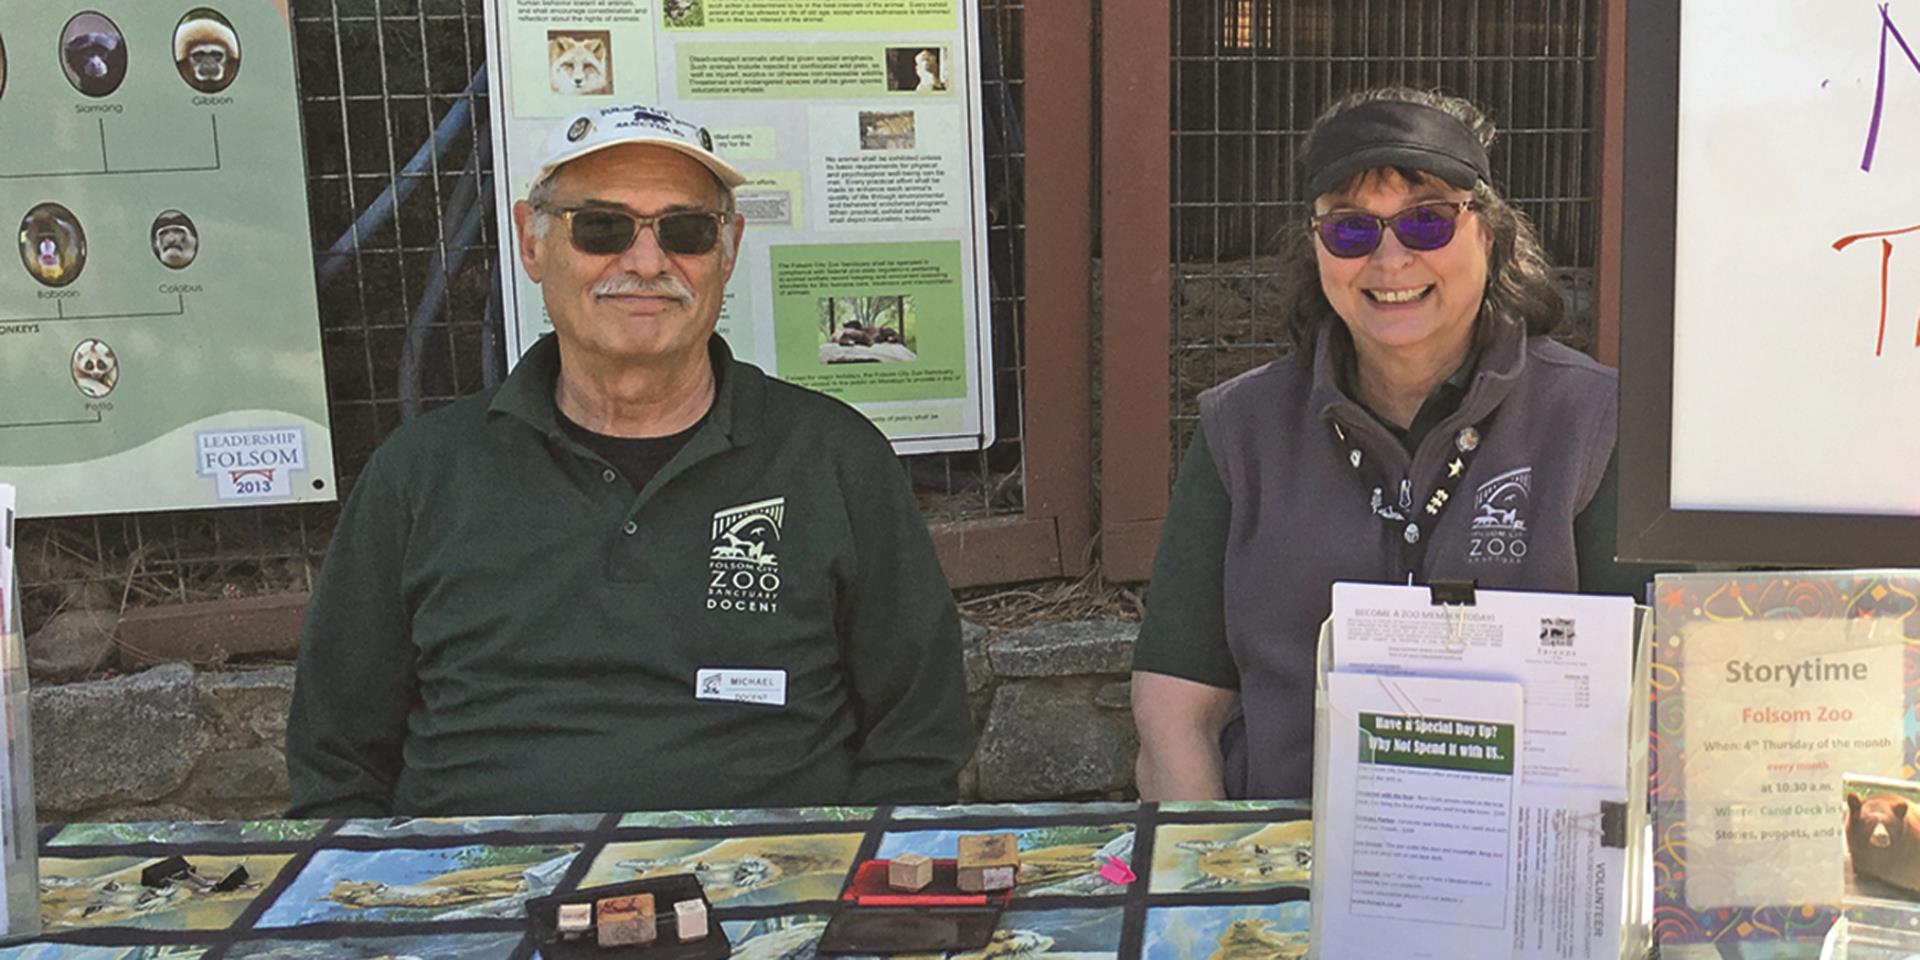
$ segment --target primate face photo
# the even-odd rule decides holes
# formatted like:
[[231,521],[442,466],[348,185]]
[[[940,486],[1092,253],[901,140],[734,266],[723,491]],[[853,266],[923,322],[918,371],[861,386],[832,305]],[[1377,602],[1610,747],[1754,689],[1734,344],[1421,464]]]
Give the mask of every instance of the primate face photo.
[[109,344],[97,339],[88,339],[81,342],[74,351],[71,362],[71,373],[76,386],[87,398],[100,399],[110,393],[118,383],[118,360]]
[[189,217],[179,210],[168,210],[161,213],[154,222],[151,229],[151,245],[156,258],[164,265],[172,269],[182,269],[192,264],[197,256],[199,241],[197,229]]
[[69,20],[61,36],[61,57],[64,73],[76,90],[89,97],[105,97],[116,91],[125,77],[128,62],[124,37],[118,27],[107,17],[97,12],[83,12]]
[[238,33],[221,13],[209,8],[198,8],[188,12],[176,27],[173,44],[176,67],[184,81],[194,89],[204,93],[216,93],[226,89],[234,80],[240,67],[241,55]]
[[43,203],[33,208],[22,221],[19,231],[19,245],[22,261],[29,273],[41,284],[51,287],[64,287],[77,279],[85,265],[87,253],[86,237],[80,223],[70,210],[57,203]]

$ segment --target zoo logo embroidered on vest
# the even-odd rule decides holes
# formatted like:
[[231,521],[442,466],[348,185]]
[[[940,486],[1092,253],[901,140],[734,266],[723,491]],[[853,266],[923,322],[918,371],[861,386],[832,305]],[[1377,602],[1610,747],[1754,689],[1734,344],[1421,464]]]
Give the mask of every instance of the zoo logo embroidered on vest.
[[1503,473],[1479,485],[1475,493],[1468,557],[1469,563],[1518,563],[1524,560],[1529,549],[1526,516],[1530,502],[1531,466],[1524,466]]
[[712,524],[707,609],[756,613],[777,613],[781,578],[777,554],[785,508],[783,496],[720,510],[713,515]]

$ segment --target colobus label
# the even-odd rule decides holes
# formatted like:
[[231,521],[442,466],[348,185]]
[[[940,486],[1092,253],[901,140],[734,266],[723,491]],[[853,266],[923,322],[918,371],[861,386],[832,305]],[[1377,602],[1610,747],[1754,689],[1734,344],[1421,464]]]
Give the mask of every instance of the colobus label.
[[302,428],[289,428],[201,432],[196,434],[196,471],[199,476],[215,478],[218,500],[274,500],[291,498],[293,491],[291,474],[307,470],[305,433]]

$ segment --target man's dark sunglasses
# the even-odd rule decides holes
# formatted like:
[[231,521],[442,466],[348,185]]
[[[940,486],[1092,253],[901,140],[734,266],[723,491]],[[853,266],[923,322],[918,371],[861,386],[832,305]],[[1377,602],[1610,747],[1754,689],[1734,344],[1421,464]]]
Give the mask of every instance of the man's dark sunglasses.
[[1386,217],[1379,217],[1359,211],[1336,211],[1312,217],[1311,225],[1327,252],[1333,257],[1347,259],[1368,256],[1378,247],[1386,229],[1391,228],[1401,245],[1414,251],[1431,251],[1445,247],[1454,237],[1459,217],[1467,210],[1478,208],[1474,200],[1426,201]]
[[731,214],[708,211],[676,211],[653,217],[639,216],[616,208],[594,207],[565,208],[542,205],[538,208],[565,221],[570,241],[576,250],[591,255],[617,255],[626,252],[636,240],[641,230],[651,227],[662,250],[670,254],[701,255],[712,251],[719,241],[722,230],[731,218]]

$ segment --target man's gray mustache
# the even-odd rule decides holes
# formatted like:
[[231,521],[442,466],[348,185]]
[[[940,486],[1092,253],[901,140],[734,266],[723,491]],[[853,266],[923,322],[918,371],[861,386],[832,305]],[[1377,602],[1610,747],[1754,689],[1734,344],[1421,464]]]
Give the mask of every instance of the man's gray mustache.
[[670,276],[646,278],[631,273],[592,285],[589,292],[596,297],[627,295],[645,295],[671,297],[684,305],[689,305],[693,299],[693,292],[678,278]]

